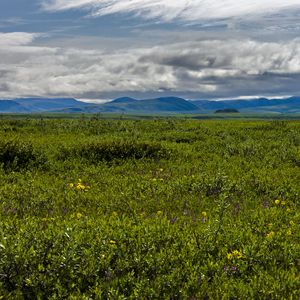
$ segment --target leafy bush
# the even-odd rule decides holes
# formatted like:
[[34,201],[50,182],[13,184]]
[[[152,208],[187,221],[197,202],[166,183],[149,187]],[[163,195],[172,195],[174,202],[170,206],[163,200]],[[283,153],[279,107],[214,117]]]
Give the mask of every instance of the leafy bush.
[[105,141],[101,142],[89,142],[91,143],[77,145],[71,148],[62,147],[59,152],[59,157],[64,160],[70,158],[78,157],[83,158],[93,163],[96,163],[101,161],[105,161],[109,162],[114,160],[137,159],[149,158],[150,159],[157,159],[166,158],[170,155],[170,150],[164,149],[160,144],[156,143],[140,143],[123,141],[119,142],[115,141]]
[[26,169],[30,167],[38,167],[46,163],[46,157],[34,149],[32,144],[23,142],[13,141],[9,141],[7,142],[0,142],[0,162],[5,170],[19,171],[23,169]]

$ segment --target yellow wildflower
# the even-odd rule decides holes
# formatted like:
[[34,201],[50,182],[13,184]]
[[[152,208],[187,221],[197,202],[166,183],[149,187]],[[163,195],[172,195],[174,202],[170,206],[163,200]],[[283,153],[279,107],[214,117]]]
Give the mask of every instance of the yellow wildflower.
[[116,241],[112,240],[111,240],[108,242],[112,245],[115,245],[116,243]]
[[275,199],[275,204],[278,205],[279,205],[281,201],[278,199],[276,201]]
[[80,219],[82,216],[82,214],[78,212],[76,215],[77,219]]
[[227,259],[231,260],[232,258],[233,260],[233,256],[232,253],[228,253],[227,255]]
[[161,211],[157,211],[157,215],[159,216],[163,214],[163,212]]
[[266,235],[268,239],[269,238],[271,238],[276,234],[274,233],[276,232],[272,231]]
[[91,188],[87,185],[83,184],[81,179],[79,179],[77,183],[71,183],[70,182],[69,187],[73,189],[73,188],[79,191],[83,191],[88,189]]
[[80,182],[76,185],[76,189],[79,190],[85,190],[86,186],[84,185]]
[[235,258],[240,259],[243,257],[242,251],[236,250],[232,251],[232,252],[227,254],[227,259],[231,260]]
[[239,259],[243,257],[241,256],[243,256],[241,251],[236,250],[235,249],[232,253],[234,257],[238,258]]
[[203,217],[207,217],[207,212],[205,211],[203,211],[202,214]]

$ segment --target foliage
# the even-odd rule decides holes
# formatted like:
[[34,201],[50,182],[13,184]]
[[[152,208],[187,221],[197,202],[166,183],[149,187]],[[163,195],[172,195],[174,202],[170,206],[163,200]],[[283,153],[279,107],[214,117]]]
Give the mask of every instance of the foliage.
[[0,120],[0,160],[2,164],[0,171],[0,299],[298,299],[300,295],[300,227],[299,183],[300,139],[300,123],[295,121],[206,121],[171,119],[149,120],[107,120],[82,118],[69,120],[57,119]]
[[11,170],[18,171],[22,169],[25,169],[29,167],[37,167],[45,164],[46,160],[44,156],[39,152],[34,150],[32,143],[23,143],[16,141],[13,140],[2,143],[0,141],[0,162],[5,170]]
[[109,162],[115,160],[122,160],[131,158],[136,159],[148,158],[152,159],[156,158],[158,159],[167,157],[170,151],[162,148],[160,144],[148,143],[142,143],[130,141],[112,141],[108,141],[94,142],[88,142],[90,143],[79,145],[81,146],[76,145],[71,148],[67,148],[63,147],[60,149],[59,156],[60,158],[65,160],[70,157],[74,157],[83,158],[91,162],[98,163],[96,162],[105,161]]

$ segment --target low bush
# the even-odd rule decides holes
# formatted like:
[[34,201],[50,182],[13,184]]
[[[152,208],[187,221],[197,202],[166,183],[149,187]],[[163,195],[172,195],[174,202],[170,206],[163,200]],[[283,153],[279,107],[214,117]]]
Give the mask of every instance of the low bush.
[[32,144],[23,142],[13,141],[6,142],[0,142],[0,162],[6,171],[12,170],[13,171],[19,171],[23,169],[26,169],[30,167],[38,167],[45,164],[46,160],[45,156],[41,153],[33,148]]
[[155,143],[138,143],[127,141],[117,142],[119,141],[105,141],[103,142],[92,142],[71,147],[71,148],[66,147],[62,147],[60,150],[59,157],[64,160],[74,157],[77,158],[77,157],[85,159],[93,163],[96,163],[101,161],[105,161],[109,162],[114,160],[135,159],[144,159],[142,158],[156,159],[167,158],[171,152],[168,150],[163,148],[161,144]]

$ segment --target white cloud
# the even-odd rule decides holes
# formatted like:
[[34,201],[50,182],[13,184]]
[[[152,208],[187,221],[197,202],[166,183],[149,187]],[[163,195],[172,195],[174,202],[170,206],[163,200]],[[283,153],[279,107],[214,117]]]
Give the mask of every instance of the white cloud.
[[21,32],[1,33],[0,31],[0,47],[3,46],[13,46],[26,45],[32,43],[34,39],[35,39],[41,34],[33,33]]
[[188,93],[203,97],[207,96],[216,97],[226,97],[244,95],[267,94],[276,94],[280,93],[291,94],[299,93],[300,63],[300,39],[287,42],[262,42],[251,40],[217,40],[189,41],[152,47],[112,51],[106,52],[99,50],[88,50],[71,48],[45,47],[34,46],[30,43],[34,38],[26,40],[21,38],[16,42],[0,44],[0,98],[22,96],[71,96],[88,99],[97,97],[103,99],[122,94],[135,93],[142,93],[149,94],[163,91],[167,94],[172,95]]
[[43,7],[47,10],[53,11],[73,9],[90,9],[93,16],[120,13],[133,13],[143,18],[158,18],[164,21],[169,21],[177,19],[184,21],[192,22],[200,20],[214,19],[235,18],[277,13],[283,10],[300,8],[300,4],[299,0],[214,0],[127,0],[44,0]]

